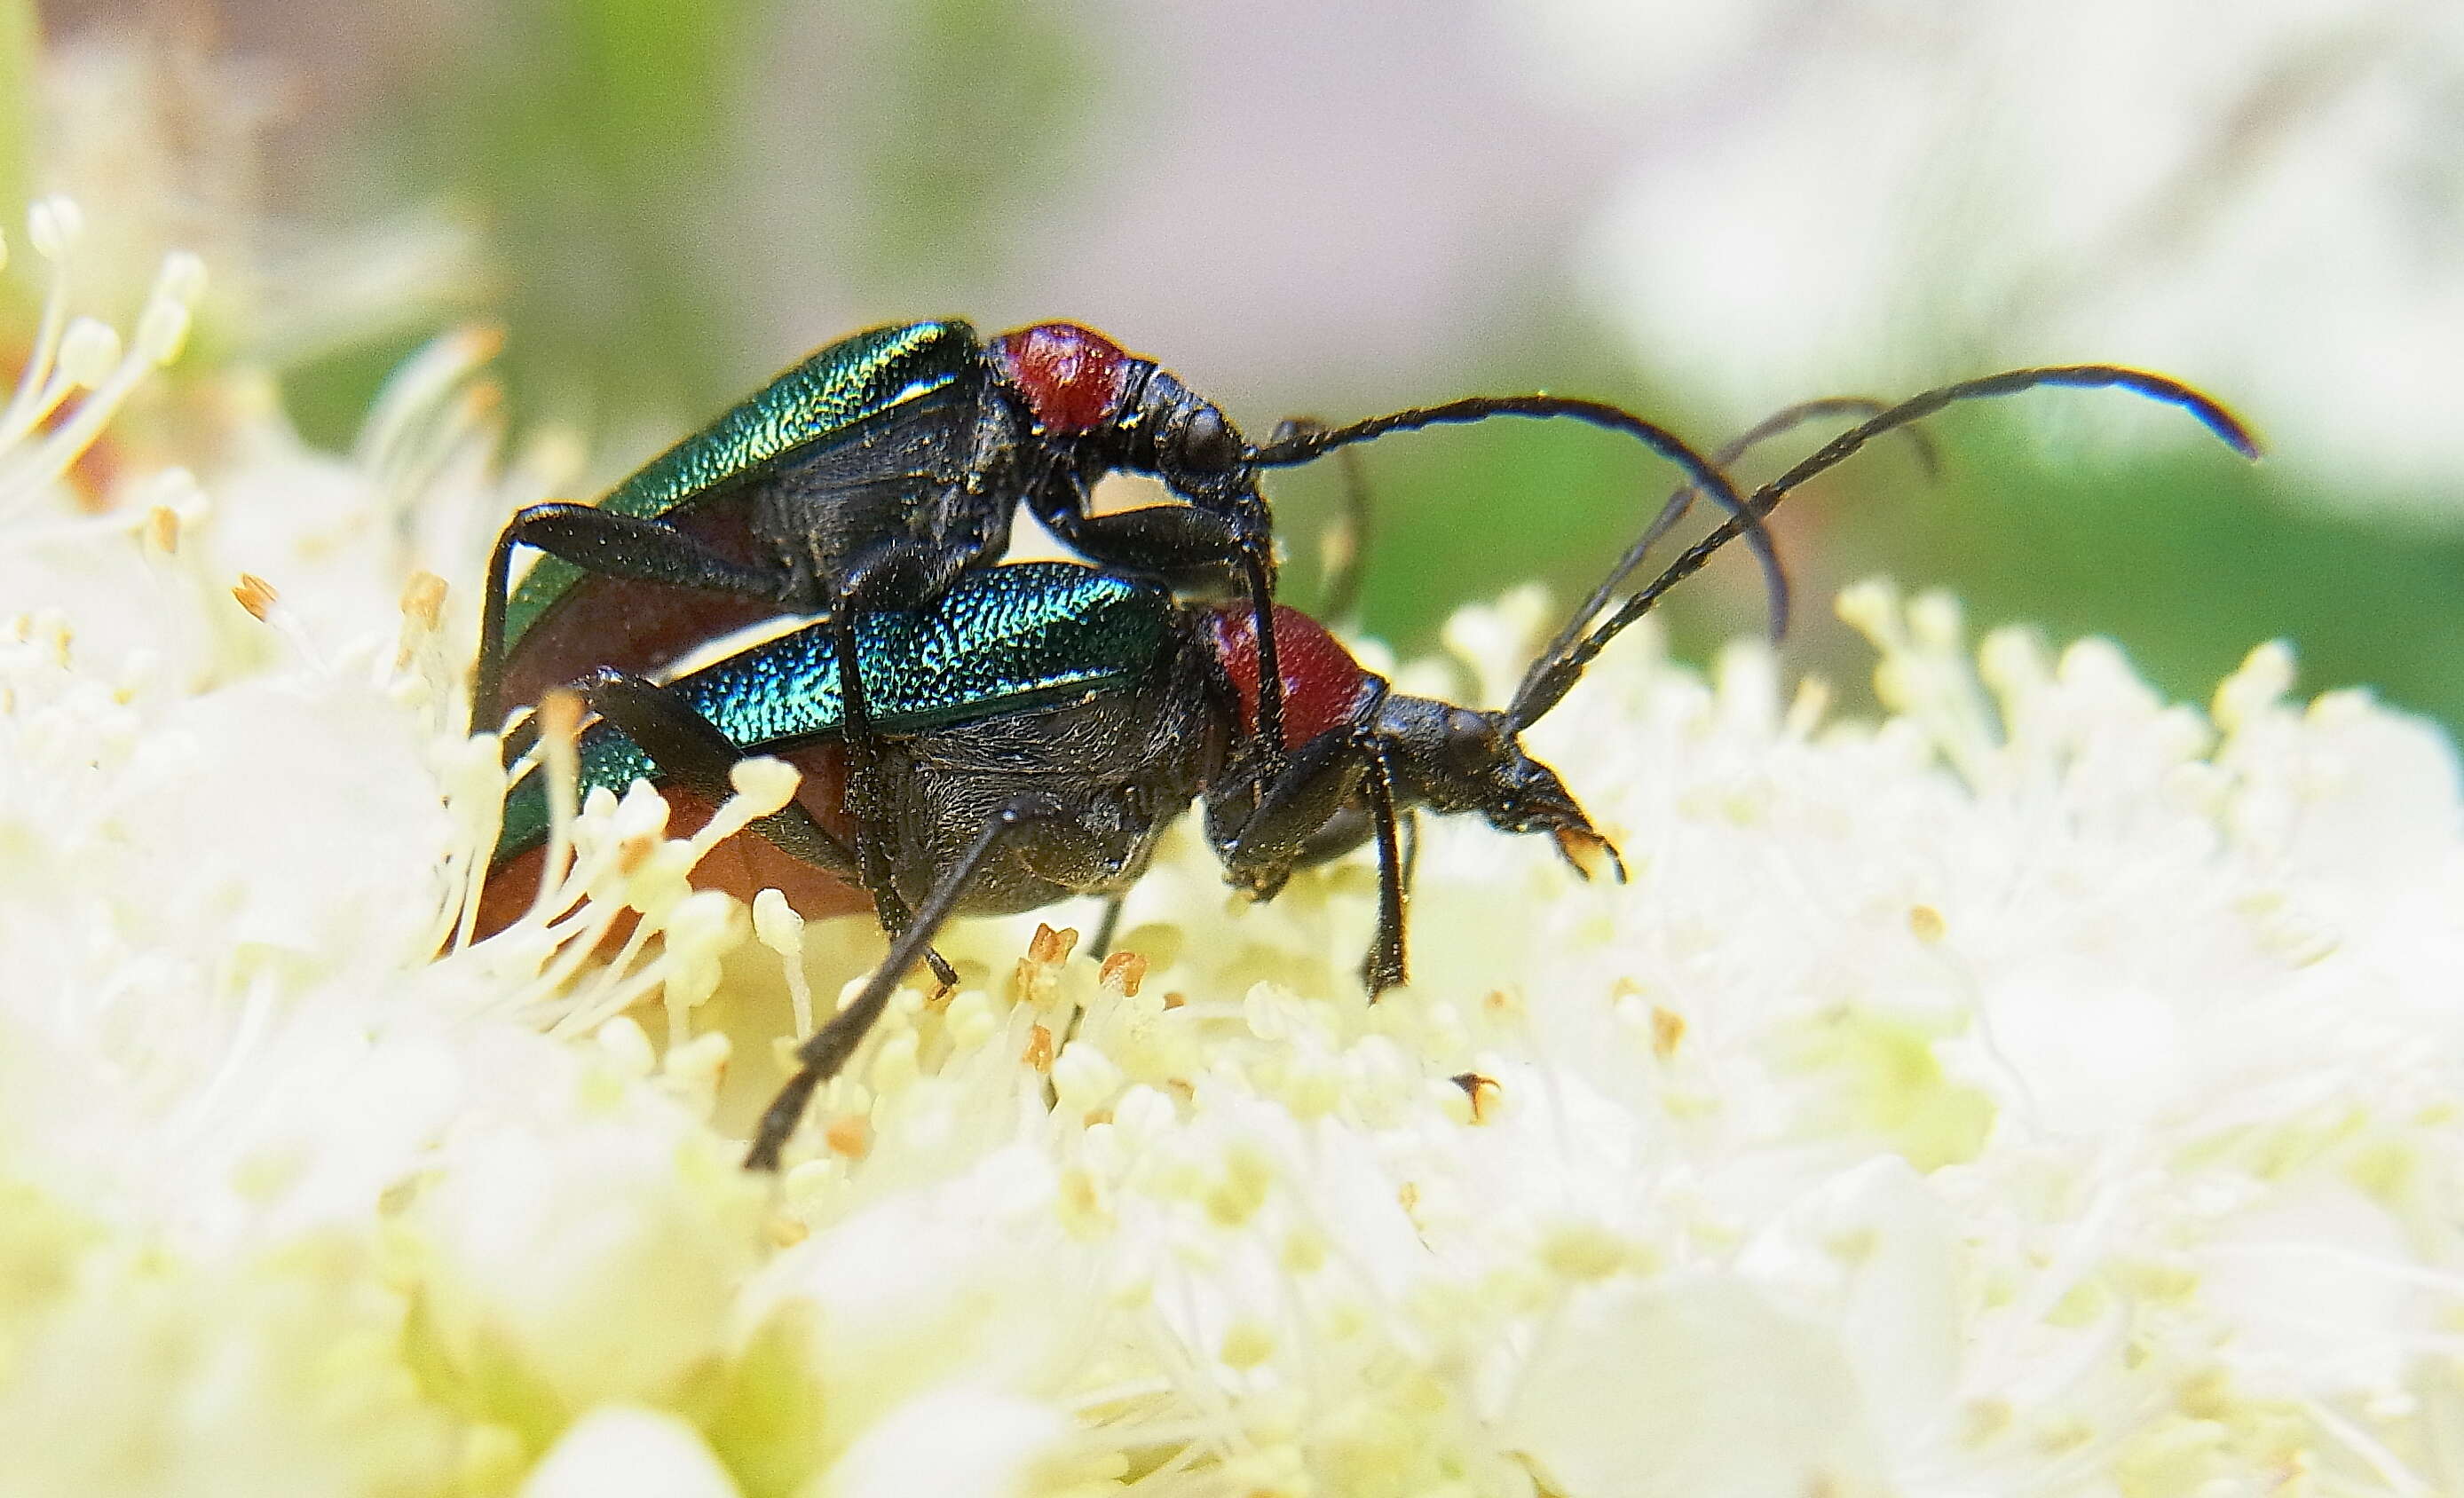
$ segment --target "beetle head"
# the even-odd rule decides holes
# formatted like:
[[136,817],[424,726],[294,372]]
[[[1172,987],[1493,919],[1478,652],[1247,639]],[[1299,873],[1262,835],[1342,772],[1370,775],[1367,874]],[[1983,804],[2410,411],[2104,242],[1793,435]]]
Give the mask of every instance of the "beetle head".
[[1589,877],[1605,863],[1621,881],[1625,871],[1614,847],[1596,829],[1553,769],[1527,754],[1505,714],[1469,710],[1440,701],[1390,694],[1380,705],[1376,732],[1388,750],[1401,798],[1444,812],[1477,812],[1502,832],[1551,834],[1569,862]]

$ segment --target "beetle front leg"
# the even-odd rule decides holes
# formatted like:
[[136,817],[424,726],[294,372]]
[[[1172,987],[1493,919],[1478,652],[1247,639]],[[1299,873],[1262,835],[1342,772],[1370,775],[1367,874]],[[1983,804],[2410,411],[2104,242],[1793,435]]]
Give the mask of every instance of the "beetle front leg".
[[1074,490],[1076,504],[1054,503],[1048,496],[1035,504],[1038,517],[1062,542],[1108,567],[1152,576],[1174,587],[1217,586],[1230,579],[1248,596],[1254,612],[1260,663],[1255,736],[1270,771],[1281,768],[1287,752],[1284,730],[1284,687],[1272,621],[1275,567],[1270,536],[1263,526],[1221,511],[1188,503],[1155,505],[1101,515],[1086,515],[1084,490]]
[[717,553],[666,522],[603,511],[589,505],[559,502],[530,506],[517,514],[498,537],[489,565],[473,689],[471,728],[484,734],[499,728],[506,706],[500,699],[506,664],[504,635],[511,591],[511,559],[517,545],[530,545],[585,570],[611,578],[653,583],[791,604],[792,583],[777,570],[749,565]]
[[1363,979],[1373,1002],[1384,991],[1408,981],[1405,944],[1406,911],[1408,892],[1398,840],[1392,767],[1383,744],[1372,739],[1368,751],[1368,762],[1363,782],[1377,840],[1379,866],[1379,900],[1376,931],[1363,965]]
[[1247,804],[1241,804],[1239,790],[1210,794],[1206,808],[1207,832],[1224,865],[1226,880],[1260,901],[1273,898],[1299,864],[1317,861],[1308,855],[1321,831],[1340,817],[1358,792],[1368,765],[1360,742],[1348,733],[1329,732],[1306,745],[1279,771],[1249,782]]
[[1395,778],[1387,745],[1373,731],[1357,730],[1327,734],[1308,744],[1280,775],[1266,780],[1237,825],[1227,825],[1237,810],[1211,797],[1207,805],[1208,830],[1225,866],[1227,879],[1263,902],[1279,892],[1295,867],[1321,862],[1357,845],[1363,833],[1374,833],[1379,852],[1379,904],[1375,935],[1362,971],[1372,998],[1406,980],[1405,934],[1407,895],[1396,802]]

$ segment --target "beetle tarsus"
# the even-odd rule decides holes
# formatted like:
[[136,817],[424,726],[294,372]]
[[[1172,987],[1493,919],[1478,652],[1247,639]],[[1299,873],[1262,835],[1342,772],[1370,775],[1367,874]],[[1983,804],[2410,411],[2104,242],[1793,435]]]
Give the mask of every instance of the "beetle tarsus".
[[1113,943],[1117,936],[1126,902],[1125,894],[1116,893],[1106,897],[1103,912],[1096,926],[1089,949],[1089,955],[1099,962],[1111,955]]

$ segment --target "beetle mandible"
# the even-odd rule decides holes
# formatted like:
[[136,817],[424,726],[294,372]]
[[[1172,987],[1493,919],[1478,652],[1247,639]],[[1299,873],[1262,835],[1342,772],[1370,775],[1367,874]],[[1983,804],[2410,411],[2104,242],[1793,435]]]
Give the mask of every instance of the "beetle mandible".
[[[956,914],[1017,913],[1074,895],[1118,893],[1143,873],[1163,826],[1202,799],[1206,834],[1234,886],[1269,899],[1295,870],[1375,842],[1379,872],[1375,930],[1362,973],[1372,997],[1406,980],[1404,869],[1397,821],[1415,808],[1481,815],[1502,832],[1550,834],[1578,872],[1618,858],[1554,772],[1523,750],[1520,734],[1556,706],[1602,648],[1795,488],[1873,440],[1957,401],[2049,385],[2118,386],[2183,407],[2240,453],[2256,455],[2248,431],[2213,399],[2167,377],[2104,364],[2021,369],[1942,387],[1872,413],[1782,474],[1620,603],[1615,595],[1694,497],[1681,490],[1529,670],[1507,708],[1482,712],[1395,692],[1300,610],[1276,605],[1271,626],[1287,708],[1276,756],[1257,737],[1268,659],[1252,612],[1242,603],[1184,603],[1155,582],[1068,563],[1026,563],[970,571],[927,606],[866,611],[849,621],[858,671],[880,732],[891,873],[913,914],[858,995],[798,1047],[799,1068],[762,1115],[745,1165],[774,1170],[814,1090],[844,1067],[941,924]],[[759,645],[665,685],[605,668],[583,683],[600,720],[580,743],[583,784],[618,789],[648,778],[689,808],[723,798],[731,766],[751,754],[779,755],[805,774],[797,799],[741,839],[739,874],[769,884],[782,868],[822,885],[856,883],[841,650],[827,622]],[[535,774],[511,792],[493,878],[514,889],[547,830],[546,795]],[[1761,425],[1749,439],[1804,417],[1869,407],[1869,402],[1815,402]]]

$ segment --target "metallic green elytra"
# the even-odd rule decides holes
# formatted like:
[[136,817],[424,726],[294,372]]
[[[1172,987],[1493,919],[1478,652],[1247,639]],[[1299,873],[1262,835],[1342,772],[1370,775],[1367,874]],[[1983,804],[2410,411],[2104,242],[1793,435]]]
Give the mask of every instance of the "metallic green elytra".
[[[923,609],[873,611],[856,621],[858,659],[871,721],[881,732],[910,732],[1041,706],[1135,681],[1159,657],[1176,606],[1168,589],[1073,563],[1032,562],[970,572],[939,602]],[[844,707],[829,628],[816,624],[736,654],[672,682],[673,690],[740,750],[776,753],[840,735]],[[602,786],[621,795],[636,779],[657,779],[656,767],[630,739],[603,723],[584,734],[579,747],[581,793]],[[543,841],[549,820],[544,783],[534,773],[508,795],[496,855],[500,862]]]
[[[597,509],[646,518],[666,518],[759,476],[790,454],[855,435],[869,420],[926,397],[981,367],[981,352],[975,331],[964,321],[940,319],[869,330],[825,346],[621,482],[599,502]],[[504,649],[511,649],[585,573],[570,562],[546,555],[526,575],[508,603]]]

